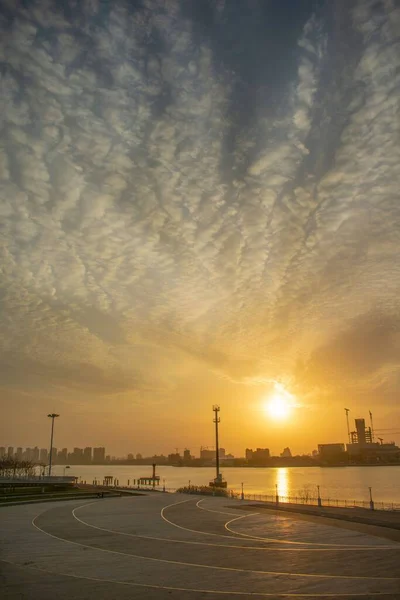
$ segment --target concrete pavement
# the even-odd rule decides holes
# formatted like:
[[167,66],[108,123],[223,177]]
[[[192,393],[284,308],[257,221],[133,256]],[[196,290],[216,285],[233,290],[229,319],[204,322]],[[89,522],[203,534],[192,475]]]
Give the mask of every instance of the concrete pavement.
[[330,526],[329,520],[309,521],[289,515],[268,513],[249,506],[247,511],[240,510],[238,501],[156,493],[143,496],[39,505],[28,505],[3,508],[0,513],[2,535],[0,595],[3,600],[48,600],[70,598],[93,600],[104,598],[194,599],[249,598],[358,598],[371,599],[382,595],[389,600],[400,600],[400,543],[356,531]]

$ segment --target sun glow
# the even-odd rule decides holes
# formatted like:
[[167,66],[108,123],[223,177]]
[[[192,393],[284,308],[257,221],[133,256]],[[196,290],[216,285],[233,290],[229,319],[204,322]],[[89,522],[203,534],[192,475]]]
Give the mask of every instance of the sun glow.
[[282,385],[276,384],[274,391],[265,404],[265,410],[268,415],[275,420],[285,420],[289,418],[292,412],[294,404],[291,394],[284,389]]

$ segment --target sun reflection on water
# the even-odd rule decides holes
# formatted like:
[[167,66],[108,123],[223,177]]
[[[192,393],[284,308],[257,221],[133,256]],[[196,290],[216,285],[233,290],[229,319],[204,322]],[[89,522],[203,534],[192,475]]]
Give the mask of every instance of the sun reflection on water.
[[277,468],[277,479],[276,484],[277,482],[278,495],[281,496],[289,496],[289,486],[288,469],[286,468]]

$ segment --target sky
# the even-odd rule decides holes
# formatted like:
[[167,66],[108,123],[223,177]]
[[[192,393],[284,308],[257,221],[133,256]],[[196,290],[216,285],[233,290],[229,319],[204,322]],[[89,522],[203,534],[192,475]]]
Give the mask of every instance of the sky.
[[[111,454],[172,452],[187,447],[196,455],[201,445],[213,446],[212,404],[221,405],[221,445],[240,457],[246,447],[269,447],[276,454],[289,445],[293,452],[309,452],[321,442],[346,442],[345,406],[353,419],[373,411],[376,429],[400,429],[399,403],[400,381],[400,6],[398,0],[112,0],[2,0],[0,7],[0,400],[4,417],[0,423],[0,445],[47,446],[50,424],[46,413],[57,412],[55,446],[105,446]],[[289,419],[278,423],[265,414],[265,401],[279,389],[287,390],[295,405]],[[388,432],[384,439],[400,441],[399,434]]]

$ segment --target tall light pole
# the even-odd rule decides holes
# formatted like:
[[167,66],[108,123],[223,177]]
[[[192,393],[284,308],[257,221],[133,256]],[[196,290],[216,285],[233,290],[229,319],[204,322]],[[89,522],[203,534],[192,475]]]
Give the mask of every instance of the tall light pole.
[[215,415],[214,419],[215,427],[216,449],[216,481],[219,482],[220,480],[219,459],[219,442],[218,425],[220,421],[220,418],[218,414],[220,410],[220,406],[218,405],[213,405],[213,410]]
[[59,417],[61,415],[54,413],[52,413],[47,415],[48,417],[52,419],[51,430],[50,450],[49,459],[49,474],[48,472],[49,477],[51,476],[52,464],[53,441],[54,427],[54,422],[55,418]]
[[345,410],[346,416],[347,426],[348,440],[349,444],[351,443],[350,432],[349,419],[349,415],[350,409],[346,408],[343,410]]

